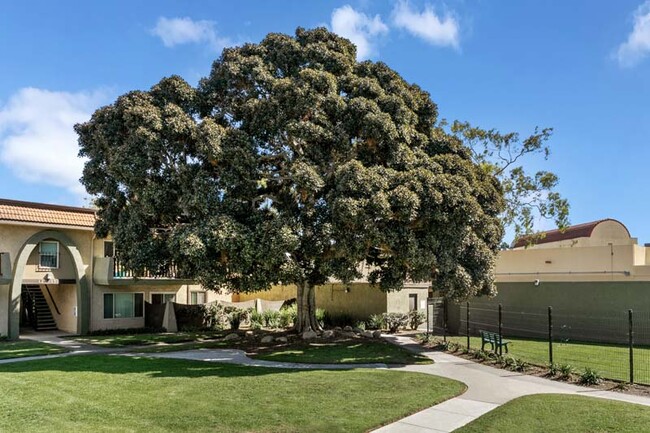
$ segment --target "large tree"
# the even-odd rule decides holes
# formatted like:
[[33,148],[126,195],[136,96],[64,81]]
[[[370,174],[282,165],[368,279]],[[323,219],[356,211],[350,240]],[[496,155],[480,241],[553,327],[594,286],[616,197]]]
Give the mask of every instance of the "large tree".
[[354,44],[320,27],[314,30],[297,29],[295,37],[271,33],[260,43],[225,49],[196,90],[178,77],[165,78],[149,91],[134,91],[119,97],[115,103],[97,110],[88,122],[76,126],[82,155],[88,158],[81,180],[98,205],[97,234],[112,233],[122,259],[138,272],[175,262],[181,271],[208,288],[244,292],[264,290],[277,283],[297,285],[298,331],[319,329],[315,316],[315,288],[333,278],[346,282],[363,275],[384,291],[399,290],[406,281],[429,281],[450,299],[494,293],[493,269],[503,230],[499,216],[504,208],[503,191],[493,172],[472,160],[472,153],[458,138],[437,126],[437,108],[426,91],[408,83],[384,63],[357,62]]

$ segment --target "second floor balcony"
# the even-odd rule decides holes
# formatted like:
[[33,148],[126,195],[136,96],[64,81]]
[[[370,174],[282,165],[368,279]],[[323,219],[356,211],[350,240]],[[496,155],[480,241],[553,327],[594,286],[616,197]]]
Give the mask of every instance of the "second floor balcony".
[[95,257],[93,276],[95,283],[101,285],[121,285],[144,284],[183,284],[190,283],[192,279],[184,278],[179,271],[177,266],[173,263],[162,265],[154,269],[145,269],[142,275],[136,276],[135,272],[121,261],[119,257]]

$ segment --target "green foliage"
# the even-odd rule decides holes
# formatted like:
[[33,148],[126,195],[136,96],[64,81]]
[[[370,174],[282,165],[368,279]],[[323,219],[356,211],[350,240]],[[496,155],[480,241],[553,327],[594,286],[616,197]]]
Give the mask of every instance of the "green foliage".
[[548,366],[548,376],[554,377],[558,375],[560,371],[559,366],[557,363],[550,363]]
[[569,379],[573,373],[574,373],[575,369],[571,364],[561,364],[559,367],[559,378],[565,380]]
[[595,385],[600,383],[602,378],[598,372],[592,368],[586,367],[580,375],[580,383],[587,385]]
[[526,172],[521,160],[526,158],[533,159],[540,154],[545,162],[551,153],[547,142],[552,134],[552,128],[536,129],[532,135],[522,140],[517,133],[501,133],[494,129],[486,130],[472,126],[468,123],[455,121],[450,128],[451,132],[471,149],[473,160],[485,170],[496,177],[502,186],[506,205],[502,217],[505,226],[512,226],[517,237],[528,235],[530,242],[534,241],[534,221],[540,217],[553,220],[559,228],[568,226],[569,204],[556,190],[559,180],[554,173],[543,170],[531,174]]
[[267,310],[262,313],[263,326],[266,328],[276,329],[281,327],[281,314],[279,311]]
[[255,329],[259,329],[263,328],[264,324],[264,319],[263,314],[254,309],[251,311],[250,318],[250,324],[251,328]]
[[289,328],[287,327],[293,326],[296,321],[297,315],[297,307],[294,303],[293,305],[286,307],[281,308],[280,313],[280,327],[285,328]]
[[412,330],[416,330],[421,324],[425,323],[426,319],[426,316],[424,312],[417,310],[413,310],[408,313],[408,315],[409,325]]
[[320,326],[323,327],[325,323],[326,310],[325,312],[325,310],[321,308],[317,308],[315,313],[316,319]]
[[249,322],[251,313],[250,309],[242,309],[234,307],[227,307],[224,311],[226,315],[228,321],[230,325],[230,330],[238,330],[242,323]]
[[383,313],[383,319],[386,326],[391,333],[395,333],[400,329],[406,327],[409,322],[409,317],[407,314],[397,313]]
[[499,218],[504,209],[502,190],[496,175],[473,161],[471,151],[439,125],[437,108],[427,92],[408,82],[384,63],[356,62],[354,45],[324,28],[309,30],[298,28],[294,36],[272,33],[259,42],[225,49],[196,89],[176,75],[164,79],[147,91],[131,91],[96,112],[88,122],[76,125],[81,157],[87,158],[81,181],[98,208],[97,235],[112,234],[123,262],[139,276],[147,269],[165,269],[175,262],[179,275],[188,276],[210,289],[244,293],[262,290],[280,282],[297,284],[314,311],[314,287],[333,278],[346,282],[361,277],[359,263],[373,265],[368,280],[386,291],[402,289],[405,281],[430,281],[452,301],[494,292],[493,267],[504,229]]
[[385,325],[384,318],[382,314],[373,314],[368,318],[367,323],[367,328],[372,330],[383,329]]
[[357,321],[354,326],[354,327],[362,330],[366,330],[366,322],[364,321]]

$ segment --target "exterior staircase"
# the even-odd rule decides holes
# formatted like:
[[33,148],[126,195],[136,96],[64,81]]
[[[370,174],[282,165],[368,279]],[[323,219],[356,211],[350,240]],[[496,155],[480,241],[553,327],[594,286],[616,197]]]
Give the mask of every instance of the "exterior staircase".
[[26,292],[32,303],[31,318],[32,325],[36,331],[58,330],[56,323],[52,315],[50,308],[44,295],[39,285],[24,285],[22,289],[24,293]]

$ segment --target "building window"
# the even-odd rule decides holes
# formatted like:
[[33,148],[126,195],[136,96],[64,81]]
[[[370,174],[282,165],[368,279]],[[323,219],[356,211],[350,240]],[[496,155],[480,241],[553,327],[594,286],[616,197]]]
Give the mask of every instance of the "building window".
[[151,296],[151,303],[154,304],[165,304],[170,301],[173,302],[175,301],[175,294],[171,293],[152,293]]
[[190,304],[196,305],[199,304],[204,304],[206,301],[205,296],[205,292],[194,291],[192,292],[191,293]]
[[414,311],[418,309],[417,300],[417,294],[409,294],[409,311]]
[[144,305],[144,293],[104,293],[104,319],[121,318],[126,318],[143,317]]
[[113,241],[104,241],[104,257],[114,257],[114,245]]
[[55,241],[43,241],[39,243],[39,268],[46,269],[55,269],[59,267],[59,243]]

